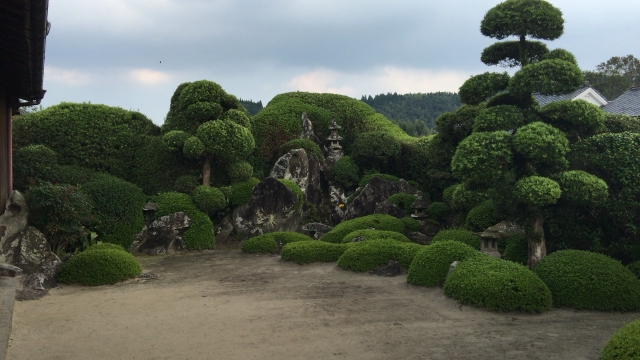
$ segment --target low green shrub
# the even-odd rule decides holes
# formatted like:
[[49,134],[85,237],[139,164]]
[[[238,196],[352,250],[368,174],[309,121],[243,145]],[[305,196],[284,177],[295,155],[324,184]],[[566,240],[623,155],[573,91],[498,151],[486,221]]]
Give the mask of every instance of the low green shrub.
[[295,232],[274,232],[270,233],[274,238],[277,242],[283,245],[290,243],[302,241],[313,241],[314,239],[304,234],[299,233]]
[[374,239],[363,242],[356,243],[344,251],[337,261],[338,266],[346,270],[352,270],[356,272],[362,272],[371,270],[379,266],[388,264],[389,260],[396,260],[400,247],[398,241],[391,239]]
[[227,169],[227,173],[231,183],[236,183],[246,181],[250,179],[253,175],[253,167],[248,162],[244,161],[239,161],[229,165]]
[[432,239],[432,243],[445,240],[449,240],[458,241],[466,244],[470,246],[475,249],[480,250],[481,238],[475,235],[471,231],[462,229],[443,229],[438,232]]
[[640,318],[622,327],[611,336],[603,349],[601,360],[620,360],[624,359],[635,360],[640,359]]
[[399,180],[399,178],[395,176],[387,174],[374,173],[372,174],[368,174],[363,176],[360,181],[358,185],[359,187],[363,187],[369,183],[373,177],[378,177],[384,180],[396,182],[400,181]]
[[230,194],[228,197],[230,204],[234,208],[247,203],[250,201],[252,191],[254,186],[261,182],[256,178],[250,178],[249,180],[237,183],[230,186]]
[[85,251],[77,254],[63,264],[58,275],[58,281],[68,284],[79,283],[84,285],[95,286],[107,284],[113,284],[126,279],[135,277],[141,273],[141,268],[134,256],[124,251],[115,249]]
[[429,219],[431,219],[441,224],[444,223],[447,217],[451,212],[451,210],[447,204],[443,202],[433,202],[426,210],[425,212]]
[[412,194],[400,193],[391,195],[388,199],[389,201],[394,204],[401,208],[405,213],[405,215],[409,215],[414,212],[411,206],[417,198],[417,196]]
[[417,232],[415,231],[420,231],[421,227],[420,223],[415,219],[409,216],[400,219],[404,225],[406,230]]
[[346,189],[352,188],[358,184],[359,178],[359,173],[360,169],[355,163],[350,156],[342,156],[330,169],[331,178],[336,182],[341,185]]
[[517,235],[510,238],[506,239],[506,246],[504,251],[502,255],[502,259],[512,261],[523,265],[527,265],[528,261],[528,241],[524,235]]
[[364,229],[370,229],[394,231],[400,233],[404,233],[404,224],[401,220],[389,215],[383,214],[375,214],[344,221],[337,225],[330,231],[321,237],[322,241],[333,243],[340,243],[345,236],[354,231]]
[[347,243],[352,242],[353,239],[358,238],[363,238],[359,241],[385,238],[392,239],[397,241],[404,242],[411,242],[404,234],[392,231],[377,230],[365,229],[360,229],[362,230],[357,230],[348,234],[342,239],[341,243]]
[[227,206],[227,201],[223,193],[218,188],[202,185],[195,188],[192,193],[192,199],[197,208],[210,216],[214,216]]
[[215,237],[213,224],[208,216],[197,208],[189,196],[185,194],[175,192],[161,193],[155,198],[159,208],[156,212],[156,218],[172,214],[176,212],[182,211],[191,218],[192,224],[185,232],[182,236],[185,248],[194,250],[211,249],[215,248]]
[[640,278],[640,261],[636,261],[627,265],[627,267],[639,280]]
[[274,234],[269,233],[250,238],[244,241],[241,248],[243,252],[252,253],[270,253],[275,254],[278,249],[278,245],[273,235]]
[[182,175],[176,179],[173,189],[174,191],[186,194],[191,194],[195,188],[199,186],[200,184],[197,176],[193,175]]
[[476,232],[483,231],[489,227],[495,225],[498,221],[493,203],[490,199],[479,204],[470,210],[466,217],[465,224],[466,228]]
[[444,281],[452,262],[457,261],[462,261],[475,256],[486,256],[468,245],[458,241],[444,240],[424,247],[416,254],[408,269],[407,282],[415,285],[430,286],[435,286],[439,285]]
[[407,243],[400,243],[400,247],[399,252],[395,255],[397,256],[395,260],[405,269],[409,269],[414,258],[417,253],[421,250],[426,247],[426,245],[422,245],[412,242]]
[[91,246],[84,250],[85,252],[88,251],[109,250],[117,250],[124,251],[128,251],[121,246],[122,245],[112,243],[108,243],[102,242],[103,243],[98,243]]
[[577,309],[612,311],[625,311],[640,310],[640,280],[628,269],[616,260],[601,254],[577,250],[563,250],[552,253],[544,258],[532,269],[550,289],[553,297],[554,306],[560,307],[565,306]]
[[542,312],[550,309],[552,305],[552,297],[549,289],[536,275],[523,265],[487,256],[479,256],[462,261],[447,278],[444,284],[444,291],[446,295],[458,300],[463,304],[470,304],[496,311],[507,311]]
[[289,261],[293,261],[299,264],[305,264],[315,262],[335,262],[343,253],[352,244],[334,244],[321,241],[300,241],[287,244],[282,248],[281,255],[281,259]]

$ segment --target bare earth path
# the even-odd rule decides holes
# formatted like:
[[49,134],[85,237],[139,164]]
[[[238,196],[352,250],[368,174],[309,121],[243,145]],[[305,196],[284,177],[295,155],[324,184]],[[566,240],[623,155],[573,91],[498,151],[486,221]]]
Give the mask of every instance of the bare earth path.
[[609,336],[624,324],[640,317],[640,313],[598,313],[556,309],[541,315],[513,313],[495,313],[460,304],[444,296],[442,289],[418,287],[406,284],[406,276],[387,278],[345,271],[332,264],[314,264],[303,266],[282,261],[275,255],[246,255],[235,249],[188,253],[162,258],[140,257],[144,272],[158,273],[160,279],[123,283],[112,286],[90,287],[66,286],[52,290],[51,295],[37,301],[17,302],[14,310],[13,331],[6,359],[392,359],[596,359]]

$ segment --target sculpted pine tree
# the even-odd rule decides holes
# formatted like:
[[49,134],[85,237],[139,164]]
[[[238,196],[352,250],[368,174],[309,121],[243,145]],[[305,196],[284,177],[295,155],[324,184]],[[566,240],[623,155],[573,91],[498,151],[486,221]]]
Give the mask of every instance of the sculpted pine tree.
[[247,112],[236,97],[227,93],[215,82],[204,80],[189,83],[184,83],[178,86],[171,99],[170,109],[162,128],[164,135],[163,140],[170,146],[181,149],[184,156],[195,159],[202,159],[202,184],[208,186],[211,182],[211,168],[212,164],[227,170],[229,176],[232,181],[241,181],[251,177],[252,169],[250,165],[242,160],[255,148],[255,142],[250,130],[250,122]]
[[499,42],[483,50],[482,61],[489,65],[522,66],[511,78],[507,73],[487,73],[472,77],[459,89],[462,102],[469,105],[478,105],[480,110],[474,121],[473,132],[458,144],[451,163],[452,174],[463,182],[453,194],[454,200],[458,197],[481,199],[491,197],[496,204],[524,227],[529,244],[528,265],[532,267],[547,254],[543,226],[543,208],[560,201],[586,205],[602,202],[608,196],[608,188],[605,182],[595,176],[582,171],[569,171],[569,163],[566,157],[572,143],[597,133],[603,127],[605,116],[600,108],[583,101],[566,101],[554,103],[540,109],[531,94],[535,92],[546,94],[570,92],[582,84],[582,74],[574,57],[567,50],[557,49],[550,52],[543,43],[529,41],[527,38],[550,40],[558,38],[563,32],[562,12],[543,0],[507,0],[488,11],[480,26],[484,35],[500,39],[515,35],[519,40]]

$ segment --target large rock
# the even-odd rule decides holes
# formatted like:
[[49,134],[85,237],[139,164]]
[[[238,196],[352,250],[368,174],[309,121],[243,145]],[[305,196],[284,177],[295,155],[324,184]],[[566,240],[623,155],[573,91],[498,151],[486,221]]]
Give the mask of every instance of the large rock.
[[151,255],[170,254],[176,251],[184,249],[184,242],[181,236],[192,223],[191,219],[183,212],[176,213],[161,217],[152,222],[149,226],[145,226],[142,231],[134,236],[134,241],[129,250],[131,252],[144,252]]
[[232,222],[232,215],[227,215],[222,219],[220,223],[215,230],[215,234],[216,244],[222,244],[228,241],[229,237],[234,229]]
[[385,214],[393,216],[397,218],[401,218],[407,216],[404,211],[404,210],[387,199],[378,204],[375,208],[374,213],[377,214]]
[[315,134],[313,130],[313,125],[306,112],[303,112],[302,117],[302,131],[300,137],[302,139],[307,139],[311,140],[315,143],[316,143],[321,149],[323,144]]
[[322,223],[313,222],[315,223],[309,223],[302,226],[302,230],[309,236],[314,238],[315,239],[319,239],[325,234],[333,229],[334,228],[330,226]]
[[316,207],[320,206],[322,202],[323,196],[321,185],[322,167],[321,162],[315,154],[311,154],[308,156],[309,160],[309,171],[307,184],[307,188],[305,193],[306,199]]
[[304,195],[306,195],[309,178],[309,157],[304,149],[293,149],[278,159],[275,164],[270,174],[271,178],[292,180],[297,183]]
[[374,214],[376,208],[378,204],[384,202],[390,196],[397,193],[404,193],[418,195],[418,190],[402,179],[397,182],[384,180],[378,177],[373,177],[371,180],[353,200],[347,207],[344,216],[344,220],[347,220],[363,216]]
[[303,199],[298,199],[298,195],[279,181],[272,177],[268,177],[256,185],[253,189],[249,203],[235,209],[232,215],[234,228],[236,232],[238,240],[242,240],[265,233],[283,231],[297,231],[300,226],[299,224],[303,217],[302,204]]
[[518,235],[524,235],[525,233],[524,229],[519,225],[511,221],[506,220],[499,223],[488,228],[484,231],[475,233],[473,234],[485,238],[494,238],[492,239],[509,238]]
[[[7,239],[12,237],[26,228],[28,219],[28,209],[26,201],[23,195],[15,190],[10,193],[4,213],[0,217],[0,249],[2,249]],[[6,262],[4,253],[0,253],[0,263]]]
[[330,220],[333,225],[336,225],[345,220],[345,214],[347,198],[342,187],[331,185],[329,188],[329,196],[330,216]]

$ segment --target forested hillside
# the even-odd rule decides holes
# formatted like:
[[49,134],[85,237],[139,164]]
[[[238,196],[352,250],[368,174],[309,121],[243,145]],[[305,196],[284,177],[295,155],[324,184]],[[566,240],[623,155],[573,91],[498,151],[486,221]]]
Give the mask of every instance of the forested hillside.
[[398,95],[397,93],[393,93],[381,94],[373,96],[362,96],[361,100],[374,108],[377,112],[381,113],[401,127],[404,131],[413,136],[427,135],[433,132],[435,128],[435,119],[443,113],[457,109],[461,104],[458,94],[446,92],[438,92],[434,93],[422,93]]
[[261,100],[257,102],[253,102],[252,100],[247,100],[239,99],[240,102],[244,108],[246,108],[250,115],[254,115],[261,111],[263,107]]

